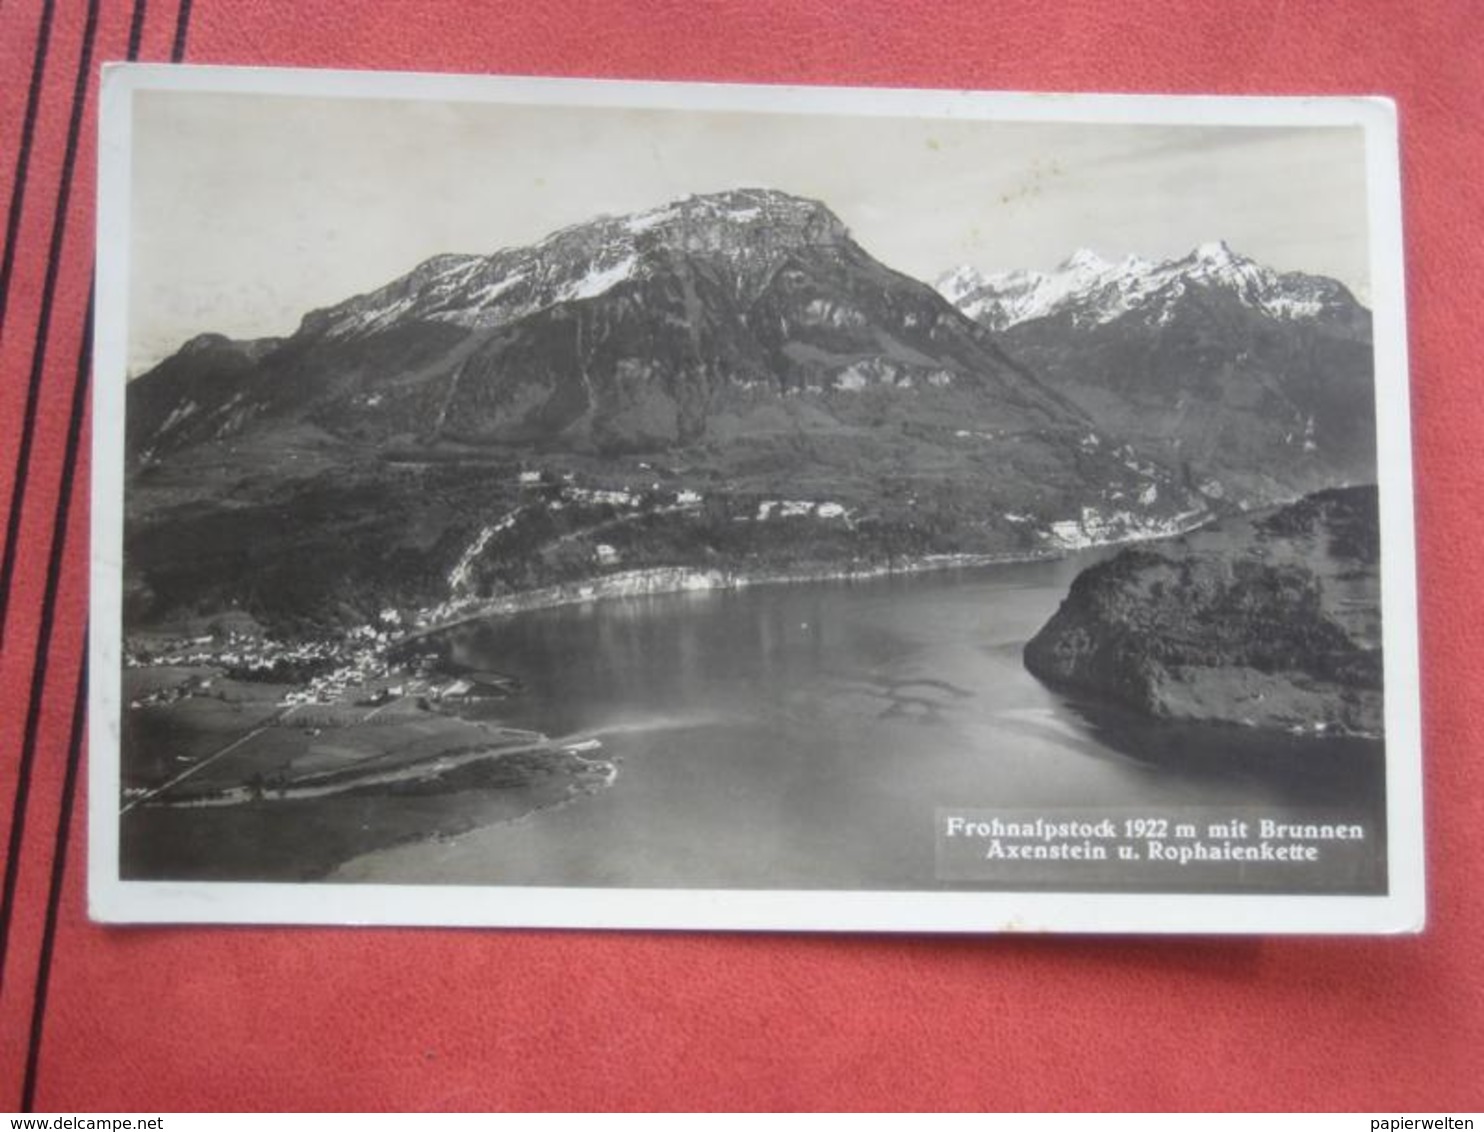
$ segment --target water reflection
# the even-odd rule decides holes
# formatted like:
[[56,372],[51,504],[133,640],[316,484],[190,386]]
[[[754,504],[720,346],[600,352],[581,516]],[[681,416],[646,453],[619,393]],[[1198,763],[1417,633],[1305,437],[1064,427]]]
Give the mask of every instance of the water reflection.
[[1149,721],[1121,708],[1072,699],[1067,702],[1068,709],[1085,722],[1098,748],[1163,773],[1178,773],[1187,778],[1218,784],[1229,781],[1242,782],[1296,805],[1378,806],[1381,799],[1378,788],[1384,780],[1384,743],[1355,737],[1315,738],[1268,732],[1257,734],[1244,727]]

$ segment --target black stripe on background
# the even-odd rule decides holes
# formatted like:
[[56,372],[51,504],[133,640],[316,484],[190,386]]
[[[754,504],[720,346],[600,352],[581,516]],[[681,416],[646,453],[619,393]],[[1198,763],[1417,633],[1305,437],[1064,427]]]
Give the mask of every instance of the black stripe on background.
[[127,61],[136,61],[139,56],[147,9],[146,0],[137,0],[132,17],[126,54]]
[[71,505],[75,467],[86,401],[86,373],[91,354],[91,316],[92,302],[90,298],[79,363],[79,381],[75,387],[65,449],[64,464],[53,527],[40,626],[34,655],[29,703],[22,746],[0,907],[0,988],[2,992],[24,832],[24,824],[37,743],[62,567],[65,536]]
[[[90,77],[92,48],[97,24],[99,0],[90,0],[76,82],[54,222],[21,444],[12,491],[4,560],[0,567],[0,647],[3,647],[5,618],[8,609],[20,519],[28,478],[29,460],[53,302],[60,262],[78,139]],[[55,612],[56,583],[60,573],[60,540],[52,548],[35,655],[30,700],[13,802],[8,853],[0,899],[0,993],[3,988],[32,767],[34,760],[45,670]],[[63,520],[70,505],[70,466],[63,462],[63,493],[58,500],[58,518]],[[76,461],[69,432],[68,461]],[[83,338],[90,342],[91,314]]]
[[[90,0],[76,76],[62,168],[53,219],[52,233],[20,442],[13,479],[3,558],[0,562],[0,651],[4,648],[19,533],[28,480],[31,447],[33,443],[57,280],[59,274],[78,143],[91,75],[91,63],[99,12],[99,0]],[[7,885],[0,911],[0,986],[3,986],[4,945],[10,907],[9,861],[6,873]]]
[[[64,464],[52,534],[40,631],[33,660],[31,688],[5,875],[4,904],[0,911],[0,948],[8,949],[24,823],[32,768],[34,763],[56,607],[64,557],[66,531],[70,515],[76,465],[86,407],[87,378],[92,356],[92,300],[91,291],[78,359],[78,376],[74,389],[64,457]],[[41,1024],[33,1001],[33,1047]],[[53,857],[53,885],[59,884],[57,858]],[[5,951],[0,949],[0,979],[4,976]],[[47,917],[54,918],[57,913],[49,896]],[[83,701],[74,702],[74,718],[83,710]],[[49,952],[45,952],[42,961],[49,966]],[[38,972],[38,994],[44,975]],[[57,835],[65,840],[65,826]],[[28,1055],[28,1064],[36,1056],[34,1051]]]
[[3,332],[28,174],[31,154],[50,41],[53,12],[53,0],[44,0],[38,33],[9,208],[3,254],[0,254],[0,334]]
[[88,686],[88,638],[85,632],[79,667],[67,752],[67,760],[54,847],[47,909],[39,957],[28,1050],[20,1106],[22,1112],[33,1112],[57,922],[65,871],[69,836],[80,766]]
[[171,62],[178,63],[183,61],[186,49],[188,30],[191,17],[192,0],[181,0],[177,18],[177,23],[171,53]]
[[[84,634],[51,867],[51,877],[32,1008],[32,1020],[21,1102],[22,1111],[33,1111],[39,1070],[56,931],[65,876],[67,848],[80,768],[87,699],[88,633]],[[42,612],[43,632],[38,639],[32,691],[33,704],[40,702],[36,684],[44,678],[46,654],[49,650],[84,419],[92,364],[93,324],[96,280],[90,285],[68,427]],[[136,0],[129,32],[127,60],[138,59],[147,8],[147,0]],[[172,62],[183,57],[190,13],[190,0],[182,0],[172,50]],[[7,889],[8,902],[0,913],[0,979],[3,979],[5,941],[8,937],[13,904],[13,885]],[[28,739],[32,735],[28,716]]]

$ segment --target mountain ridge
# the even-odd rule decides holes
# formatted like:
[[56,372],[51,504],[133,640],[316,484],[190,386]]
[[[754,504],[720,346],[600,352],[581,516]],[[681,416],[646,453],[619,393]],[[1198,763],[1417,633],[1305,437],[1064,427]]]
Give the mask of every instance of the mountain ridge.
[[934,285],[961,310],[995,330],[1004,331],[1021,324],[1067,312],[1077,326],[1099,325],[1132,312],[1151,310],[1157,319],[1169,301],[1180,296],[1191,285],[1213,286],[1230,291],[1259,312],[1283,319],[1344,318],[1358,302],[1348,288],[1334,279],[1300,272],[1279,272],[1233,250],[1223,239],[1202,242],[1184,256],[1159,261],[1133,255],[1111,262],[1090,249],[1080,247],[1051,272],[1019,269],[989,274],[966,264],[938,276]]
[[[732,250],[761,247],[763,261],[775,250],[804,243],[830,244],[850,236],[842,222],[821,202],[763,189],[738,189],[716,194],[694,194],[639,213],[601,216],[560,228],[532,244],[500,249],[487,255],[450,253],[433,256],[384,286],[305,315],[299,329],[344,334],[370,329],[403,312],[475,327],[494,326],[523,317],[560,302],[593,297],[649,268],[641,258],[667,246],[693,253],[727,251],[724,228],[735,230]],[[405,302],[408,292],[423,292],[416,303]]]
[[[1002,351],[991,334],[960,314],[924,283],[881,265],[855,243],[844,224],[822,203],[764,189],[684,198],[645,212],[563,228],[535,244],[482,256],[436,255],[381,287],[305,315],[295,335],[253,349],[208,335],[130,384],[129,450],[141,459],[237,435],[265,419],[297,414],[338,436],[441,436],[478,443],[545,442],[594,447],[691,442],[705,433],[706,420],[758,389],[831,395],[874,387],[928,386],[972,398],[975,386],[1000,399],[1014,425],[1082,428],[1084,415]],[[236,377],[236,388],[195,378],[226,368]]]

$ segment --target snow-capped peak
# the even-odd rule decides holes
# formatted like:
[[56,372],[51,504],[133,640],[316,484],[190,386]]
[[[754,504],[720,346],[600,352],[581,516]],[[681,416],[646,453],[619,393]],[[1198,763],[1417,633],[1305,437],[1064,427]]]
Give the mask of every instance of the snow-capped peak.
[[1234,251],[1225,240],[1204,241],[1184,257],[1155,262],[1131,254],[1114,263],[1088,248],[1078,249],[1051,272],[1019,270],[988,275],[966,265],[955,269],[937,281],[940,292],[962,312],[996,330],[1066,312],[1078,326],[1097,325],[1137,310],[1149,310],[1158,318],[1168,318],[1168,304],[1186,292],[1190,284],[1219,288],[1236,295],[1244,304],[1273,316],[1287,319],[1312,318],[1351,298],[1342,286],[1330,279],[1293,273],[1281,275]]
[[1088,248],[1078,249],[1050,273],[1023,269],[989,275],[962,266],[937,281],[938,290],[965,314],[998,330],[1060,311],[1089,295],[1107,292],[1116,300],[1130,292],[1151,265],[1133,255],[1115,264]]
[[959,300],[984,287],[989,280],[984,273],[969,265],[961,265],[943,274],[937,281],[936,287],[939,292],[952,303],[957,304]]
[[1224,264],[1232,262],[1236,257],[1225,240],[1217,240],[1200,244],[1193,253],[1196,260],[1211,264]]
[[1062,264],[1060,270],[1065,271],[1076,271],[1088,273],[1096,273],[1104,271],[1111,265],[1093,250],[1083,247],[1074,251]]

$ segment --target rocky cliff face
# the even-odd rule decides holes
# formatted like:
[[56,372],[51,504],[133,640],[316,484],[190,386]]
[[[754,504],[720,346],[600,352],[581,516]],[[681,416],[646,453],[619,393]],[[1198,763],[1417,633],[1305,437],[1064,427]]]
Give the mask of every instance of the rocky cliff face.
[[1322,491],[1268,515],[1236,520],[1156,549],[1129,549],[1079,574],[1061,608],[1024,649],[1027,669],[1048,684],[1109,701],[1158,717],[1284,729],[1297,733],[1382,733],[1382,671],[1377,494],[1373,487]]

